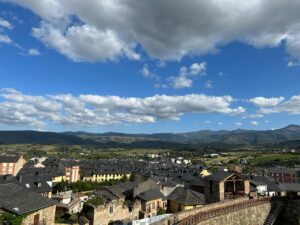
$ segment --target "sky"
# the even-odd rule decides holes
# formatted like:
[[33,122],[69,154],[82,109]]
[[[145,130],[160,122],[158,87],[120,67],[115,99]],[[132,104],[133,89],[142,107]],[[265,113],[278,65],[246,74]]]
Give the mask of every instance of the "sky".
[[247,1],[231,0],[186,1],[176,0],[154,0],[150,1],[132,0],[83,0],[0,0],[0,130],[78,131],[101,132],[111,131],[133,133],[184,132],[207,129],[216,130],[252,129],[259,130],[276,129],[292,124],[300,124],[300,0],[251,0]]

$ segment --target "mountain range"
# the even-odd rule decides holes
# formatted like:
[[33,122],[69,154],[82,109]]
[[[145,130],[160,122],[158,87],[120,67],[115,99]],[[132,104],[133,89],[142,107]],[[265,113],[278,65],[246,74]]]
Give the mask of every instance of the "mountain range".
[[143,134],[131,134],[110,132],[104,133],[92,133],[80,131],[76,132],[65,132],[61,133],[51,132],[29,131],[0,131],[0,144],[54,144],[77,145],[96,145],[103,148],[122,147],[136,147],[141,148],[145,147],[162,148],[177,148],[204,146],[232,147],[233,146],[239,147],[244,146],[275,146],[300,146],[300,126],[296,125],[290,125],[280,129],[262,131],[254,130],[245,130],[239,129],[231,131],[225,130],[214,131],[210,130],[205,130],[183,133],[165,133]]

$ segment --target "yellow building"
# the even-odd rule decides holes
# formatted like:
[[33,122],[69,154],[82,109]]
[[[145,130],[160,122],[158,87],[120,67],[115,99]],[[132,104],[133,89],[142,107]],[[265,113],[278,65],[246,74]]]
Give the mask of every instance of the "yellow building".
[[56,183],[60,183],[61,182],[66,181],[66,177],[63,175],[59,175],[57,176],[53,176],[52,178],[52,182]]
[[207,169],[203,169],[198,173],[203,177],[205,177],[211,175],[211,174]]
[[200,207],[205,204],[205,195],[190,189],[186,189],[181,187],[178,187],[167,197],[168,201],[168,210],[170,213],[174,213],[195,208]]
[[120,180],[125,177],[128,179],[129,179],[131,175],[132,174],[128,172],[126,173],[114,173],[110,172],[112,173],[104,173],[94,174],[91,176],[83,176],[83,181],[98,182],[102,182],[112,180]]

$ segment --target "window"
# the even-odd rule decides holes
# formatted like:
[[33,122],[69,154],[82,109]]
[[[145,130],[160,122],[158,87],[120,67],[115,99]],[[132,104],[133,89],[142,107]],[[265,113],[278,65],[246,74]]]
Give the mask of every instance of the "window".
[[13,170],[13,163],[10,163],[9,166],[9,172],[12,172]]
[[3,163],[2,166],[2,171],[6,171],[7,164],[5,163]]
[[153,202],[152,205],[152,209],[155,209],[155,202]]
[[113,213],[113,206],[110,206],[109,209],[109,213]]

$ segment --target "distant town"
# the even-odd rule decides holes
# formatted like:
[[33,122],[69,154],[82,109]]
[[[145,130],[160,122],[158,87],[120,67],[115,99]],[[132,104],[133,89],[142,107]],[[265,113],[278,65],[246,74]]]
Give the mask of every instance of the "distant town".
[[[182,225],[199,224],[210,224],[211,220],[223,220],[228,224],[235,220],[234,212],[241,210],[240,215],[246,214],[243,218],[239,216],[239,220],[250,221],[250,224],[283,224],[279,221],[290,221],[290,224],[297,224],[300,220],[299,210],[300,184],[300,164],[280,165],[278,158],[285,158],[299,162],[300,151],[293,149],[286,149],[266,153],[232,152],[218,152],[196,156],[192,154],[163,150],[144,150],[138,151],[123,151],[111,152],[112,157],[93,159],[92,157],[81,157],[87,153],[82,153],[80,158],[69,158],[48,156],[31,157],[27,154],[21,154],[11,150],[0,154],[0,224],[7,224],[45,225],[56,224],[86,224],[101,225],[124,224],[138,225],[149,224],[178,224]],[[267,156],[269,160],[266,164],[261,164]],[[260,208],[260,212],[252,210]]]

